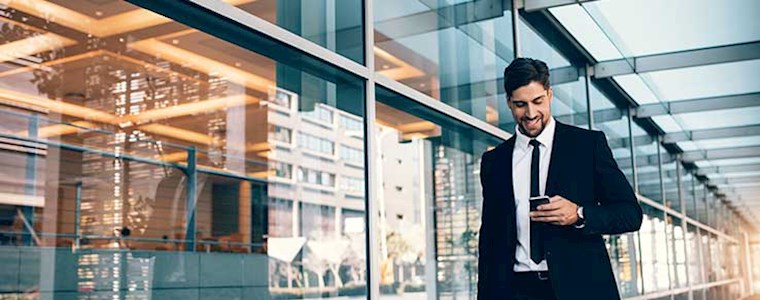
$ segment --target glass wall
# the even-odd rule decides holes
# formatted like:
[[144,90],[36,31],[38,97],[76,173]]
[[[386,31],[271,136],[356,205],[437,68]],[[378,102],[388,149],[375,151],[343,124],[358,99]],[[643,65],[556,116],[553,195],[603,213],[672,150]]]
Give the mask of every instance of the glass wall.
[[363,0],[315,0],[303,1],[281,0],[225,0],[228,4],[278,26],[309,41],[346,57],[360,64],[364,64],[364,29],[362,17],[363,13]]
[[394,0],[378,2],[373,8],[375,72],[404,84],[427,95],[494,125],[502,123],[504,118],[510,118],[503,89],[503,70],[514,57],[512,31],[511,4],[507,1],[415,1]]
[[482,153],[500,143],[498,139],[449,119],[411,100],[385,89],[379,89],[377,95],[377,141],[380,146],[376,158],[380,180],[377,192],[379,215],[380,256],[381,298],[395,299],[401,295],[406,299],[474,299],[477,292],[477,275],[478,233],[480,225],[482,194],[478,175]]
[[186,297],[202,299],[331,297],[366,294],[364,123],[364,81],[345,74],[310,70],[247,50],[125,2],[15,2],[3,8],[1,40],[7,48],[0,74],[1,162],[2,260],[15,267],[4,272],[2,293],[12,296],[149,299]]
[[644,215],[641,228],[638,233],[639,235],[641,256],[640,260],[642,279],[640,283],[643,288],[643,293],[659,291],[668,289],[670,284],[670,270],[668,264],[668,238],[666,232],[666,225],[664,213],[646,204],[642,204]]

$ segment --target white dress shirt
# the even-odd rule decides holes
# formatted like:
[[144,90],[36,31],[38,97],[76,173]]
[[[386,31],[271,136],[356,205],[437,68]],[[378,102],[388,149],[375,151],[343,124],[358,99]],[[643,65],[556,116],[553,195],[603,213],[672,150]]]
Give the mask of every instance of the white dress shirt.
[[[516,262],[514,266],[514,272],[535,271],[548,271],[546,260],[541,261],[538,265],[531,260],[530,249],[530,226],[529,207],[532,153],[533,147],[529,143],[532,138],[525,135],[516,128],[516,139],[513,153],[512,168],[514,196],[515,200],[516,218],[518,244],[516,250]],[[556,121],[551,117],[548,123],[540,135],[535,138],[540,142],[539,149],[540,153],[539,170],[539,191],[541,195],[545,195],[545,189],[552,151],[552,147],[554,138]]]

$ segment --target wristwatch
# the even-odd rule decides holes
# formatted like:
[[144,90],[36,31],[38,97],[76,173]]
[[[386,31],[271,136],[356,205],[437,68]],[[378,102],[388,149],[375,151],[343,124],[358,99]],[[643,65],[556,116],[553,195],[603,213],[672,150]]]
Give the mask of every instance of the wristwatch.
[[573,225],[577,228],[582,228],[585,226],[585,222],[584,211],[583,206],[578,206],[576,211],[578,218],[578,219]]

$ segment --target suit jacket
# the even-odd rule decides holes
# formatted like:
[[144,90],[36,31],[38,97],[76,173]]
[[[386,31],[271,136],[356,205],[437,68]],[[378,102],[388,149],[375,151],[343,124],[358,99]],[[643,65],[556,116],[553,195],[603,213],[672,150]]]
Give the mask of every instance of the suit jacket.
[[[603,133],[574,127],[557,122],[545,191],[548,196],[560,195],[584,208],[585,227],[549,225],[545,235],[545,253],[552,286],[558,299],[598,299],[603,300],[620,299],[602,234],[616,234],[639,230],[642,220],[642,211],[631,187],[615,161]],[[517,242],[515,203],[513,188],[512,159],[515,140],[515,136],[482,155],[480,177],[483,190],[482,221],[479,236],[478,299],[504,299],[512,294],[514,275],[515,254]]]

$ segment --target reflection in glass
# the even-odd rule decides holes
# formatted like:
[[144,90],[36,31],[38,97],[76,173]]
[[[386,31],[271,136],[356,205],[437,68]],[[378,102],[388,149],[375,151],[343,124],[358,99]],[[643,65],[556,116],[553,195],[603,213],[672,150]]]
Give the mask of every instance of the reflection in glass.
[[363,81],[348,75],[308,72],[228,43],[125,2],[10,1],[1,10],[0,39],[4,47],[0,79],[0,262],[14,261],[14,268],[0,274],[0,292],[12,291],[14,298],[36,294],[44,298],[214,299],[336,297],[366,295],[364,195]]
[[404,299],[475,299],[477,290],[477,236],[480,223],[480,211],[482,198],[478,176],[480,155],[487,149],[499,143],[496,139],[443,117],[409,100],[381,88],[378,92],[377,120],[379,152],[377,157],[382,188],[378,189],[380,223],[378,225],[382,240],[379,248],[382,298],[391,298],[391,294],[404,295]]
[[511,18],[508,5],[503,1],[416,1],[390,0],[374,6],[375,45],[374,49],[377,73],[405,84],[414,89],[494,125],[505,123],[500,119],[509,114],[499,79],[503,77],[503,70],[514,57]]

